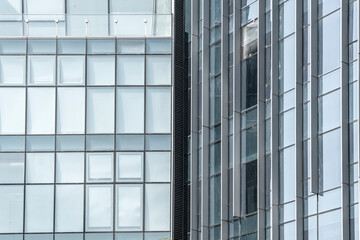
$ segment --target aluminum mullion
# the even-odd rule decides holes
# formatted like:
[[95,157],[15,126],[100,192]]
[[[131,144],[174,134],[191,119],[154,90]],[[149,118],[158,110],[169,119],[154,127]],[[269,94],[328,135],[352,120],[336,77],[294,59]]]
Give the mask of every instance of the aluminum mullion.
[[229,33],[229,28],[228,21],[229,23],[228,4],[228,0],[222,0],[221,29],[221,239],[228,239],[228,201],[229,203],[228,194],[228,189],[229,185],[228,176],[228,160],[229,152],[228,141],[229,143],[228,136],[229,121],[228,118],[228,76],[229,72],[228,67],[229,41],[228,43]]
[[[357,49],[358,53],[357,54],[357,62],[358,68],[357,66],[358,71],[354,74],[357,74],[358,83],[358,87],[357,89],[359,94],[360,92],[360,86],[359,82],[360,76],[360,70],[359,72],[360,66],[360,54],[359,47]],[[356,18],[357,24],[357,28],[358,26],[357,33],[357,46],[359,46],[360,37],[360,17],[358,13],[357,15],[357,20]],[[358,162],[358,182],[360,183],[360,164],[359,157],[358,159],[354,160]],[[360,97],[358,93],[357,99],[353,99],[358,102],[358,112],[360,112]],[[357,147],[354,143],[354,147],[356,150],[356,148],[360,149],[360,142],[359,140]],[[357,10],[359,14],[360,12],[360,5],[358,0],[358,6]],[[359,127],[359,125],[360,120],[358,116],[358,121],[354,124],[358,124]],[[358,138],[360,135],[360,129],[358,126]],[[357,189],[359,193],[360,191],[360,185],[359,183]],[[357,213],[359,217],[360,215],[360,208],[358,208],[358,212]],[[360,220],[358,223],[358,229],[360,229]],[[357,135],[355,134],[354,134],[355,136]]]
[[240,1],[234,1],[234,21],[233,43],[234,49],[233,53],[234,57],[233,72],[234,76],[233,77],[233,128],[233,181],[233,217],[240,217],[241,213],[241,206],[240,199],[241,190],[240,192],[241,182],[241,155],[240,151],[241,141],[241,137],[240,133],[241,129],[240,122],[241,124],[241,105],[240,107],[241,97],[240,71],[241,65],[241,33],[240,29],[241,17],[241,5]]
[[198,217],[197,213],[198,213],[197,205],[198,201],[198,156],[197,152],[198,134],[198,130],[200,126],[198,126],[198,79],[199,75],[198,56],[198,48],[199,50],[198,41],[198,0],[191,0],[191,70],[191,127],[191,156],[190,176],[191,180],[190,191],[190,240],[198,240],[197,221]]
[[341,218],[342,240],[349,240],[350,236],[349,235],[350,211],[349,206],[349,165],[349,147],[348,143],[349,139],[348,129],[349,103],[348,78],[349,69],[348,60],[348,8],[349,6],[347,1],[341,1],[341,21],[340,19],[341,41],[340,45],[341,53],[341,70],[340,68],[341,76],[341,162],[342,160],[341,169],[341,187],[342,185],[341,191],[342,195],[341,200],[342,215]]
[[201,225],[202,234],[201,236],[201,240],[209,240],[209,234],[208,230],[209,224],[209,55],[209,44],[210,40],[209,31],[209,1],[204,0],[203,3],[202,13],[203,17],[203,26],[202,33],[203,31],[202,46],[203,51],[202,58],[202,62],[203,66],[202,71],[202,109],[203,113],[202,120],[202,145],[203,143],[202,152],[202,177],[201,196],[202,203],[201,216],[202,220]]
[[271,127],[271,133],[272,131],[271,140],[271,174],[272,178],[271,195],[271,235],[273,240],[279,239],[279,172],[279,99],[278,95],[279,83],[279,71],[278,67],[279,59],[279,16],[278,12],[279,12],[278,0],[272,0],[272,13],[271,36],[271,41],[272,45],[271,52],[271,58],[272,66],[271,64],[272,80],[272,90]]
[[295,70],[296,68],[295,75],[296,73],[295,80],[295,223],[296,239],[301,240],[303,239],[304,224],[303,215],[304,217],[303,206],[304,205],[303,198],[303,83],[303,23],[303,5],[302,1],[295,1],[295,12]]

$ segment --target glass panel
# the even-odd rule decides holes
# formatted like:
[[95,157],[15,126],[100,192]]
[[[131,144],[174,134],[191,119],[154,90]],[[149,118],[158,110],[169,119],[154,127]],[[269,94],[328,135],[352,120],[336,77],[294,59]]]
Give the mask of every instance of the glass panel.
[[251,232],[256,231],[257,227],[257,215],[255,214],[256,215],[252,215],[245,218],[241,218],[240,220],[241,232],[239,233],[244,234]]
[[251,56],[252,55],[257,53],[257,46],[258,40],[257,42],[258,36],[258,21],[253,21],[255,22],[250,23],[243,27],[242,28],[242,33],[241,31],[242,37],[241,42],[242,52],[242,58],[244,59]]
[[210,161],[209,165],[210,169],[210,175],[213,175],[221,172],[221,144],[222,143],[218,142],[215,144],[210,145],[209,154]]
[[170,150],[171,148],[171,136],[169,135],[147,135],[146,138],[146,150]]
[[116,142],[117,146],[116,149],[119,150],[143,150],[144,148],[144,136],[142,135],[118,135],[116,138]]
[[280,240],[294,240],[296,239],[295,234],[295,222],[290,222],[292,223],[288,223],[284,225],[281,225],[280,227]]
[[221,121],[221,77],[219,76],[214,78],[210,79],[210,105],[209,109],[210,115],[210,125],[214,125],[220,123]]
[[134,13],[141,13],[152,14],[153,12],[153,6],[154,8],[153,0],[134,0],[130,1],[126,0],[111,0],[110,3],[110,8],[111,13],[127,13],[125,14]]
[[117,88],[117,113],[116,117],[117,127],[117,133],[144,133],[144,88]]
[[354,83],[349,85],[349,122],[358,119],[358,82],[354,82]]
[[[28,53],[31,54],[56,54],[56,41],[51,39],[31,39],[29,40],[28,41]],[[40,0],[36,0],[34,1],[38,1]]]
[[349,162],[352,163],[357,162],[358,160],[359,153],[358,142],[359,139],[358,124],[356,123],[349,125]]
[[358,16],[358,1],[357,3],[356,1],[351,4],[349,4],[349,42],[353,42],[353,41],[357,40],[358,36],[358,26],[357,22]]
[[169,231],[170,229],[170,184],[146,184],[145,189],[145,231]]
[[340,8],[340,1],[338,0],[318,0],[318,11],[319,17],[324,16],[337,9]]
[[280,151],[280,174],[279,172],[280,178],[279,180],[280,184],[280,203],[285,203],[291,201],[295,199],[295,147],[291,147]]
[[340,104],[341,100],[340,95],[340,90],[335,91],[324,96],[319,99],[319,110],[318,114],[319,120],[319,133],[328,131],[339,126],[340,126],[341,116]]
[[283,93],[295,87],[295,35],[292,35],[279,43],[279,93]]
[[55,149],[55,136],[27,136],[26,139],[26,150],[29,151],[54,151]]
[[54,211],[53,209],[54,205],[54,186],[50,185],[27,185],[26,190],[26,200],[25,223],[25,232],[53,232],[53,221],[54,215],[53,217]]
[[115,83],[115,57],[113,56],[88,56],[87,63],[88,64],[87,69],[87,84],[90,85],[114,85]]
[[28,88],[27,117],[27,121],[28,125],[27,132],[29,134],[55,134],[55,88]]
[[26,158],[26,182],[29,183],[53,183],[54,181],[54,153],[27,153]]
[[24,151],[25,149],[25,137],[23,136],[0,136],[0,151],[4,152],[5,151]]
[[1,153],[0,156],[0,182],[1,184],[6,183],[23,183],[24,181],[24,154],[22,153]]
[[335,211],[324,214],[319,215],[319,240],[336,240],[341,239],[341,212],[342,211],[339,210]]
[[87,53],[90,54],[114,54],[115,52],[115,41],[113,40],[103,39],[105,40],[88,40],[87,45]]
[[3,234],[5,235],[0,235],[0,240],[23,240],[23,235],[21,234]]
[[113,219],[113,185],[87,185],[86,217],[86,231],[111,231],[113,227],[112,225]]
[[116,233],[115,236],[115,240],[143,240],[143,233]]
[[29,56],[28,69],[28,81],[30,85],[54,85],[55,81],[55,56]]
[[105,182],[112,181],[113,179],[113,153],[88,153],[87,156],[87,181],[90,182]]
[[[23,23],[21,22],[0,22],[0,36],[23,36]],[[20,18],[21,20],[21,14],[20,16],[16,16],[16,18]]]
[[25,0],[25,13],[28,14],[46,14],[50,15],[57,14],[64,14],[64,0],[55,0],[51,1],[43,0]]
[[280,112],[286,111],[287,110],[293,107],[295,107],[295,90],[290,90],[292,91],[287,92],[283,95],[280,96]]
[[358,232],[359,226],[359,209],[358,205],[355,205],[350,207],[350,224],[349,222],[350,228],[350,238],[351,240],[355,240],[359,239],[359,230]]
[[25,88],[0,88],[0,134],[24,134],[25,132]]
[[311,240],[317,240],[317,216],[313,216],[315,217],[309,217],[311,218],[304,219],[304,239]]
[[340,188],[338,189],[323,193],[323,195],[318,195],[318,212],[322,212],[330,210],[341,207],[341,190]]
[[143,173],[143,153],[117,153],[117,180],[122,182],[125,181],[140,181],[144,178],[142,177]]
[[340,82],[341,78],[340,74],[340,70],[336,70],[319,78],[319,86],[318,84],[319,90],[319,95],[322,95],[326,93],[336,89],[340,87]]
[[55,231],[60,232],[83,232],[83,216],[84,194],[84,189],[83,185],[56,185],[56,205]]
[[144,73],[145,69],[144,66],[145,63],[144,56],[129,56],[123,55],[125,56],[118,56],[117,63],[117,84],[122,85],[143,85],[144,83]]
[[87,133],[113,133],[114,131],[114,88],[89,88],[87,91]]
[[146,131],[149,133],[169,133],[171,129],[171,88],[147,88],[146,91]]
[[165,56],[147,56],[146,59],[146,83],[149,85],[170,85],[171,83],[171,58],[170,54]]
[[[318,74],[320,75],[328,72],[340,66],[340,35],[341,37],[340,30],[340,11],[338,11],[319,21],[319,28],[318,33],[319,31],[318,45],[319,43],[318,50],[319,61],[318,68]],[[328,3],[332,1],[327,0]]]
[[295,143],[295,111],[294,109],[279,115],[280,120],[279,118],[280,124],[279,122],[280,134],[279,138],[280,144],[279,142],[280,147],[285,147],[291,145]]
[[322,192],[339,186],[340,186],[341,180],[341,151],[339,147],[341,144],[340,128],[331,132],[325,134],[319,137],[319,186]]
[[57,153],[56,160],[56,182],[59,183],[77,183],[84,182],[84,154],[82,153]]
[[[23,231],[23,216],[24,186],[0,186],[0,213],[1,211],[0,218],[0,233],[14,233]],[[12,239],[4,237],[7,239]]]
[[147,39],[146,42],[146,53],[149,54],[171,54],[171,39]]
[[86,150],[89,151],[110,151],[114,149],[114,136],[112,135],[87,135],[86,138]]
[[292,33],[295,31],[295,0],[290,0],[283,4],[279,7],[279,38],[283,38]]
[[129,185],[123,184],[125,185],[117,185],[117,204],[116,209],[117,207],[116,213],[117,215],[116,220],[116,224],[117,230],[124,231],[137,231],[142,230],[143,216],[142,202],[143,198],[143,190],[142,185]]
[[0,56],[0,85],[23,85],[25,81],[25,75],[26,61],[25,56]]
[[85,236],[85,240],[100,240],[98,239],[105,240],[113,240],[113,233],[86,233]]
[[257,54],[256,54],[251,57],[243,61],[241,65],[242,65],[242,69],[241,70],[242,74],[241,87],[242,94],[241,95],[241,110],[247,109],[257,104]]
[[[120,54],[144,54],[145,52],[145,41],[142,39],[118,39],[117,42],[117,52]],[[149,41],[149,39],[146,40]]]
[[83,135],[64,135],[60,136],[56,136],[56,147],[57,151],[84,151],[85,147],[84,144],[85,140],[85,136]]
[[171,161],[170,159],[171,157],[169,152],[149,152],[147,153],[146,154],[146,165],[145,169],[146,174],[145,174],[147,183],[148,182],[170,182],[170,172],[171,167],[170,165]]
[[241,158],[241,162],[244,163],[248,162],[257,158],[257,127],[254,127],[241,132]]
[[85,88],[63,88],[59,87],[57,94],[57,133],[66,134],[74,134],[78,133],[79,134],[84,133],[85,127]]
[[241,211],[242,215],[246,215],[251,213],[256,212],[257,208],[257,163],[258,162],[254,161],[241,166]]
[[[1,40],[0,41],[0,54],[25,54],[26,52],[26,41],[24,40],[8,39],[10,40],[3,39]],[[21,0],[4,0],[6,1],[2,1],[0,4],[5,4],[5,5],[10,4],[12,4],[7,2],[9,1],[14,3],[17,1],[21,2]],[[0,15],[4,8],[0,7]],[[0,17],[1,19],[1,15]]]
[[83,240],[83,234],[55,234],[55,240]]
[[258,11],[259,13],[258,5],[259,7],[258,1],[257,1],[243,9],[241,15],[242,17],[241,22],[242,26],[250,22],[256,18],[258,17]]
[[74,14],[107,14],[108,12],[108,1],[106,0],[67,0],[67,13]]
[[[22,0],[2,0],[0,4],[0,13],[1,15],[5,14],[14,15],[21,15],[22,13]],[[6,15],[4,17],[5,19],[9,19],[11,17]]]
[[25,238],[25,240],[53,240],[53,234],[28,234],[24,236]]
[[85,54],[85,40],[79,39],[59,39],[58,42],[58,54]]
[[293,202],[283,205],[281,205],[279,211],[280,209],[280,223],[289,222],[287,221],[295,220],[295,202]]
[[58,59],[58,84],[63,85],[84,85],[85,75],[85,57],[83,56],[59,56]]

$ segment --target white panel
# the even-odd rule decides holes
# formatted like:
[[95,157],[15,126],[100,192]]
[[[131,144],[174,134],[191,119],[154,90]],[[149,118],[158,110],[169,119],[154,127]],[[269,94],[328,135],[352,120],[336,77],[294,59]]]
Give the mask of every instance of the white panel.
[[119,181],[141,181],[143,177],[142,178],[143,166],[143,154],[141,153],[119,153],[117,154],[118,166],[118,170],[117,172]]
[[2,85],[6,84],[7,85],[23,85],[25,81],[25,56],[0,56],[0,84]]
[[0,88],[0,134],[24,134],[25,132],[25,88]]
[[29,183],[53,183],[54,181],[54,153],[27,153],[26,158],[26,182]]
[[142,185],[118,185],[117,188],[117,217],[116,215],[117,230],[126,231],[133,231],[138,230],[136,231],[142,230],[142,222],[143,218],[142,205],[143,194]]
[[30,85],[54,85],[55,81],[55,56],[29,56],[28,61],[28,80]]
[[55,88],[28,88],[28,111],[27,115],[28,127],[27,132],[30,134],[55,134]]
[[0,233],[18,233],[23,231],[23,186],[0,186],[0,197],[1,195],[0,202]]
[[113,177],[113,153],[88,153],[87,156],[87,181],[91,182],[95,182],[112,181]]
[[145,231],[170,231],[170,184],[146,184],[145,197]]
[[62,88],[58,87],[57,111],[58,109],[57,116],[57,133],[66,134],[83,134],[85,130],[85,88]]
[[146,175],[146,181],[149,182],[170,182],[170,153],[168,152],[147,152],[146,155]]

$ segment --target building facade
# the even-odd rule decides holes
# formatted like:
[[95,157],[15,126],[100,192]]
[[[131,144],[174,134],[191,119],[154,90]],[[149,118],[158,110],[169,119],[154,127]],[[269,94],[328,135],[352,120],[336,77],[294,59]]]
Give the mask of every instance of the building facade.
[[0,205],[0,239],[5,240],[153,240],[170,238],[171,214],[171,197],[172,81],[171,2],[166,0],[90,0],[2,0],[0,4]]

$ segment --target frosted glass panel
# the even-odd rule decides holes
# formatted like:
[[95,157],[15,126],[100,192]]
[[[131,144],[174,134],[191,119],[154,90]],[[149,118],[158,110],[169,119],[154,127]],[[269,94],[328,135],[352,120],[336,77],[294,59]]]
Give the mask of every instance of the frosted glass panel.
[[116,222],[117,230],[124,231],[137,231],[142,230],[142,222],[143,218],[142,205],[143,194],[142,185],[117,185],[117,198],[116,215],[117,213]]
[[27,153],[26,166],[26,179],[27,183],[53,183],[54,181],[54,153]]
[[56,221],[55,231],[60,232],[83,232],[83,215],[84,193],[84,189],[83,185],[57,185],[56,188]]
[[130,0],[132,1],[124,0],[111,0],[110,5],[110,9],[111,13],[143,13],[152,14],[154,5],[153,0]]
[[25,76],[25,56],[0,56],[0,84],[3,85],[23,85],[25,81],[24,82]]
[[146,153],[146,181],[149,182],[169,182],[170,180],[170,153],[168,152],[150,152]]
[[55,88],[28,88],[28,111],[27,115],[28,127],[27,132],[30,134],[54,134],[55,130]]
[[117,63],[117,84],[122,85],[143,85],[144,83],[144,56],[128,56],[124,55],[122,56],[118,56]]
[[86,223],[86,231],[101,231],[112,230],[113,214],[113,185],[88,185],[87,188],[87,204],[86,208],[87,212]]
[[153,55],[155,56],[147,56],[146,59],[146,80],[148,85],[170,85],[171,83],[171,56],[169,55],[163,56],[159,56]]
[[0,197],[1,195],[0,202],[0,233],[14,233],[23,231],[23,195],[23,186],[0,186]]
[[56,164],[56,181],[59,183],[76,183],[84,182],[84,154],[82,153],[57,153]]
[[101,182],[112,181],[113,177],[113,153],[88,153],[87,156],[87,169],[88,167],[87,174],[87,181],[92,182]]
[[58,84],[67,85],[83,85],[84,83],[85,67],[85,60],[83,56],[59,56],[58,59]]
[[115,57],[113,56],[89,56],[87,60],[88,67],[87,68],[87,84],[90,85],[114,85],[115,83]]
[[53,232],[53,223],[54,187],[50,185],[28,185],[26,188],[26,193],[25,230],[27,232]]
[[25,88],[0,88],[0,134],[24,134],[25,132]]
[[170,229],[170,184],[147,184],[145,191],[145,231],[169,231]]
[[66,134],[83,134],[85,129],[85,88],[63,88],[59,87],[57,97],[58,97],[57,102],[57,133]]
[[0,3],[0,14],[22,14],[22,0],[2,0]]
[[118,167],[117,171],[118,173],[118,180],[121,181],[141,181],[142,179],[143,165],[143,154],[141,153],[118,153],[117,155]]
[[144,133],[144,88],[118,88],[117,91],[117,133]]
[[44,0],[24,0],[25,4],[25,13],[30,14],[64,14],[64,0],[50,0],[52,1]]
[[147,103],[146,116],[147,121],[146,124],[146,129],[148,133],[169,133],[171,124],[171,93],[170,88],[147,88],[147,92],[146,99]]
[[55,82],[55,56],[29,56],[28,63],[28,78],[29,84],[34,85],[53,85]]
[[87,92],[87,133],[114,133],[114,88],[89,88]]
[[1,153],[0,156],[0,183],[23,183],[24,181],[24,154],[22,153]]
[[68,13],[75,14],[107,14],[108,12],[108,0],[66,0],[68,8],[67,6]]

